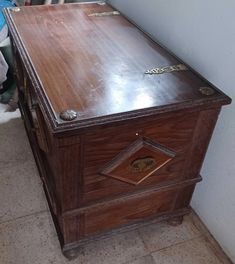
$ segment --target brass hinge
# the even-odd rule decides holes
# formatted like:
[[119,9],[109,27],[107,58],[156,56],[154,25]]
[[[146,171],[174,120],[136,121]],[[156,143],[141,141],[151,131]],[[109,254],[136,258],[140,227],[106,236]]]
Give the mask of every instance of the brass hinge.
[[108,12],[94,13],[90,14],[87,16],[94,17],[92,16],[96,17],[111,16],[115,16],[120,15],[120,12],[116,11],[110,11],[112,12]]
[[152,75],[155,74],[159,74],[168,73],[176,71],[185,71],[189,69],[183,64],[177,64],[179,65],[174,65],[170,66],[160,67],[149,70],[144,73],[147,74]]

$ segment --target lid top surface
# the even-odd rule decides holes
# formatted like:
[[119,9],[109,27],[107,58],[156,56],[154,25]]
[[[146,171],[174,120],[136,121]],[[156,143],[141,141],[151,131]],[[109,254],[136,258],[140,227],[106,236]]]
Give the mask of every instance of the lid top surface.
[[[111,12],[114,10],[109,6],[96,3],[90,4],[72,4],[29,7],[20,8],[20,12],[10,12],[18,34],[41,84],[41,88],[58,122],[67,122],[60,118],[60,113],[68,109],[76,111],[78,115],[77,120],[96,118],[149,108],[160,107],[167,105],[184,103],[189,101],[208,100],[208,96],[201,93],[198,89],[209,85],[190,70],[158,74],[145,74],[145,72],[154,68],[176,65],[181,63],[121,15],[100,16],[95,13]],[[216,97],[221,96],[220,92],[216,90],[214,94],[209,96]]]

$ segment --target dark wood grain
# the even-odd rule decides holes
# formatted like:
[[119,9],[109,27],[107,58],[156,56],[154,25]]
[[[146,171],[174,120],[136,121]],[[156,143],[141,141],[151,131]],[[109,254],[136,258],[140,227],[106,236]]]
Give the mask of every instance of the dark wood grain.
[[[46,194],[63,252],[69,258],[75,257],[78,247],[87,242],[144,225],[148,221],[155,221],[171,219],[171,223],[179,223],[184,215],[189,212],[189,205],[196,183],[201,181],[200,171],[213,130],[222,105],[230,103],[231,99],[191,70],[153,75],[144,75],[145,71],[156,67],[174,65],[182,62],[170,54],[122,16],[92,17],[88,14],[113,10],[110,6],[94,4],[75,4],[31,7],[21,8],[19,12],[7,10],[5,14],[9,27],[16,67],[20,109]],[[70,122],[61,120],[58,114],[67,109],[74,109],[79,117]],[[131,171],[137,160],[152,160],[155,167]],[[200,93],[199,88],[210,85],[215,93],[208,96]]]
[[170,211],[172,203],[176,194],[177,190],[172,190],[159,193],[151,193],[143,197],[142,196],[132,199],[126,200],[115,205],[108,205],[108,204],[98,211],[94,210],[90,212],[85,213],[85,220],[84,235],[89,235],[99,233],[103,231],[111,230],[112,228],[116,228],[120,226],[124,225],[131,221],[133,222],[142,219],[150,217],[150,216]]
[[[177,184],[172,184],[165,187],[149,189],[141,192],[140,191],[133,194],[120,197],[116,199],[109,200],[91,205],[78,208],[78,209],[66,212],[63,215],[64,228],[67,238],[65,242],[69,244],[72,243],[78,244],[83,240],[92,234],[88,232],[93,232],[92,238],[95,233],[100,234],[112,229],[122,229],[128,225],[136,225],[143,224],[144,219],[147,221],[154,217],[160,217],[164,214],[165,216],[169,215],[169,219],[172,214],[183,215],[187,212],[189,212],[189,204],[195,184],[201,180],[200,176],[198,179],[183,181]],[[89,226],[96,226],[99,231],[95,231],[92,227],[93,231],[89,231]],[[180,195],[179,201],[176,207],[174,201],[178,196],[179,193]],[[113,222],[117,223],[111,228],[110,226]],[[99,224],[97,219],[102,219]],[[158,199],[154,199],[153,196],[158,197]],[[144,203],[140,206],[141,200]],[[92,215],[96,215],[93,217],[88,217]],[[87,220],[90,223],[87,225]],[[182,213],[176,214],[181,211]],[[182,206],[180,207],[180,202]]]
[[[177,59],[168,53],[122,16],[90,17],[89,14],[96,12],[103,12],[113,10],[109,5],[89,4],[66,4],[68,5],[42,6],[23,8],[18,12],[7,12],[13,24],[9,23],[10,28],[14,25],[15,33],[13,37],[19,41],[25,56],[32,67],[31,72],[36,76],[39,92],[43,96],[42,101],[53,114],[54,118],[52,122],[58,126],[65,122],[58,117],[61,112],[68,109],[73,109],[78,112],[78,117],[72,124],[87,125],[122,118],[123,114],[128,115],[134,115],[141,110],[142,114],[150,114],[154,111],[163,110],[167,111],[169,106],[180,108],[185,104],[191,106],[218,100],[224,103],[229,102],[228,98],[216,90],[214,96],[203,96],[199,91],[200,87],[208,86],[208,84],[191,71],[177,72],[158,75],[145,75],[146,70],[156,67],[174,65],[180,63]],[[67,123],[61,125],[68,127]]]
[[193,176],[199,173],[202,165],[206,152],[208,146],[218,118],[220,112],[220,108],[214,108],[216,109],[212,109],[205,111],[201,112],[196,126],[195,129],[193,139],[191,145],[191,149],[189,153],[189,157],[186,164],[185,165],[185,173],[186,177],[191,178],[195,177]]
[[[175,181],[183,175],[183,166],[189,151],[191,139],[193,135],[194,128],[196,124],[198,116],[198,111],[190,114],[175,114],[174,117],[158,118],[146,118],[142,120],[133,120],[132,124],[117,125],[113,129],[112,125],[103,129],[98,129],[91,132],[87,132],[85,137],[84,160],[84,191],[83,202],[85,203],[94,200],[104,198],[111,195],[116,195],[122,193],[129,192],[155,184],[168,184],[172,181]],[[144,181],[142,182],[140,186],[133,186],[111,178],[103,176],[99,173],[105,165],[121,152],[126,152],[126,150],[137,138],[147,137],[160,144],[174,151],[176,155],[174,159]],[[119,133],[116,131],[122,131],[125,133]]]

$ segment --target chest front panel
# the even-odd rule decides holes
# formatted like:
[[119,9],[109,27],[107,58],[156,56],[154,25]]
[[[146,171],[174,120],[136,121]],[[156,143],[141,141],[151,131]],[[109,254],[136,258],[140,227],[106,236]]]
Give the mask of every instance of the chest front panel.
[[[198,112],[184,114],[177,114],[171,117],[151,119],[147,118],[137,121],[133,121],[128,124],[105,128],[88,133],[84,137],[84,154],[83,185],[83,196],[82,200],[84,204],[93,201],[146,188],[149,186],[155,186],[167,184],[174,181],[178,181],[182,180],[185,161],[189,152],[194,130],[199,114]],[[156,166],[140,169],[133,172],[130,165],[137,160],[146,158],[153,157]],[[140,142],[145,141],[145,138],[151,141],[150,145],[159,144],[166,152],[153,148],[149,150],[143,143],[143,146],[136,146]],[[168,156],[167,149],[170,152]],[[142,163],[146,162],[142,159]]]

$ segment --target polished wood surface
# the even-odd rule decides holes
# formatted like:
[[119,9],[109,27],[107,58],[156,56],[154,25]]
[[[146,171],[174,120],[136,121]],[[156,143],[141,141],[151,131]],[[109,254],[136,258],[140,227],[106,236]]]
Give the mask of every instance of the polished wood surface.
[[200,87],[208,86],[208,83],[191,71],[184,71],[168,73],[157,75],[146,75],[145,71],[158,67],[176,65],[181,62],[168,53],[160,46],[154,42],[121,15],[100,17],[88,15],[114,10],[109,6],[97,4],[78,4],[73,4],[20,8],[20,12],[7,12],[11,19],[10,27],[14,24],[15,37],[33,67],[32,72],[36,76],[38,89],[42,96],[42,102],[47,110],[53,113],[54,122],[57,126],[65,122],[58,117],[60,113],[68,109],[74,109],[78,114],[78,118],[69,124],[63,126],[72,127],[71,123],[88,124],[94,120],[102,118],[108,120],[123,118],[123,114],[132,116],[136,111],[144,113],[150,113],[155,110],[164,109],[168,110],[168,106],[182,108],[184,103],[189,106],[209,103],[214,100],[228,102],[228,98],[218,91],[210,96],[202,95],[199,91]]
[[[145,75],[144,71],[160,66],[177,65],[179,61],[150,39],[146,35],[120,15],[100,17],[88,14],[113,10],[110,6],[96,4],[75,4],[59,6],[47,6],[20,8],[18,12],[7,10],[6,16],[9,27],[15,61],[20,110],[38,167],[63,252],[66,257],[73,258],[80,246],[91,240],[98,239],[144,225],[148,222],[167,220],[172,224],[180,224],[183,216],[189,212],[190,201],[196,184],[201,181],[200,170],[222,105],[230,103],[231,99],[192,71],[173,71],[159,75]],[[80,115],[72,121],[62,121],[59,116],[60,112],[68,109],[74,109]],[[211,89],[201,89],[205,94],[201,93],[199,89],[209,85]]]
[[[198,112],[192,113],[175,113],[174,117],[170,116],[163,118],[145,118],[131,121],[131,127],[128,122],[120,125],[116,124],[115,129],[112,127],[107,127],[104,129],[98,129],[87,132],[84,138],[84,176],[83,202],[88,202],[118,194],[137,190],[137,189],[153,185],[162,185],[171,183],[180,179],[183,173],[183,166],[191,147],[191,142],[196,124],[198,119]],[[176,153],[175,157],[165,166],[155,173],[155,172],[138,186],[115,180],[111,177],[100,175],[107,164],[115,158],[117,154],[123,153],[128,156],[130,146],[137,140],[144,137],[151,138],[153,142],[157,142],[163,146],[168,148]],[[131,154],[130,161],[135,159]],[[124,131],[124,133],[118,133],[118,131]],[[145,156],[140,153],[139,157]],[[126,157],[124,161],[130,160]]]
[[108,204],[102,208],[85,213],[85,220],[84,235],[93,235],[101,231],[112,230],[110,229],[114,228],[119,225],[124,225],[128,223],[131,219],[133,222],[137,220],[147,218],[153,215],[160,214],[163,212],[165,213],[171,210],[172,203],[177,192],[176,190],[170,190],[172,191],[154,192],[150,193],[142,197],[141,195],[132,199],[122,201],[117,204],[111,205]]

